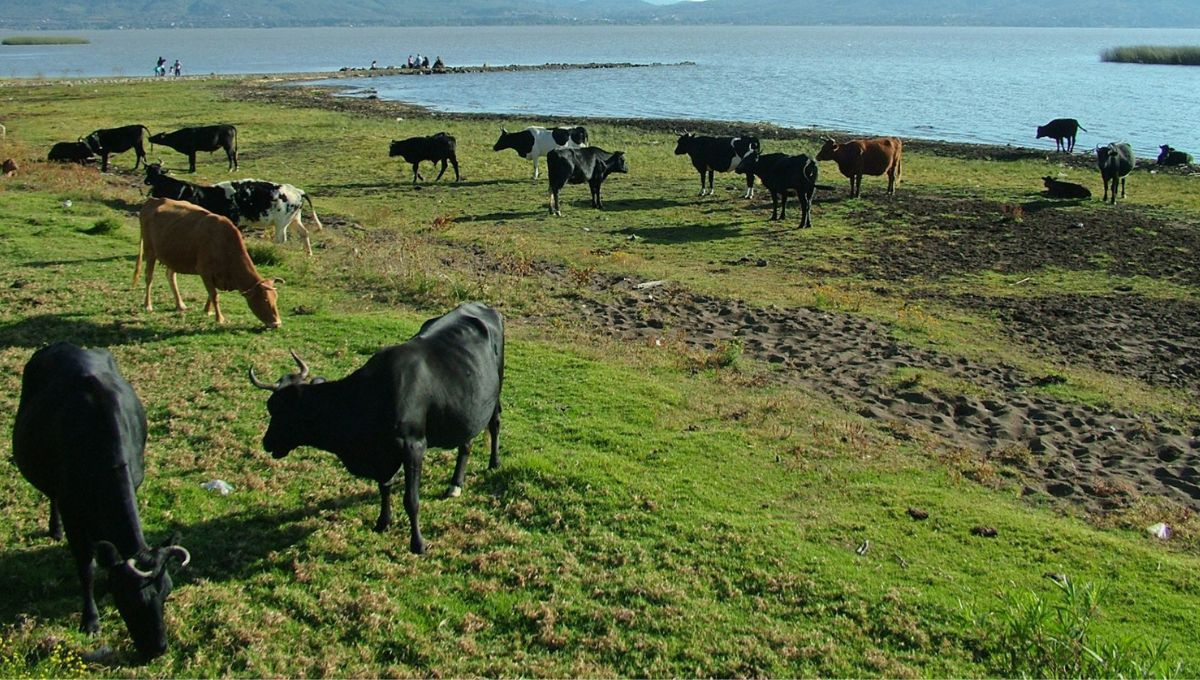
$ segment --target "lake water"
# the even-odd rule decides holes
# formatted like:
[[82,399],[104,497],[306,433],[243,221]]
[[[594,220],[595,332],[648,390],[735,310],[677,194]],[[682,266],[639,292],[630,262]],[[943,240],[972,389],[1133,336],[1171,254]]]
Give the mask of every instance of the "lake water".
[[541,115],[693,118],[768,122],[784,126],[838,129],[856,133],[1054,148],[1051,140],[1034,140],[1034,127],[1056,117],[1075,117],[1088,131],[1080,133],[1079,149],[1119,139],[1130,140],[1139,156],[1153,157],[1164,142],[1200,155],[1200,126],[1195,123],[1200,97],[1200,68],[1103,63],[1098,54],[1107,47],[1137,44],[1200,44],[1200,29],[1050,29],[937,27],[780,27],[536,26],[532,27],[313,28],[301,29],[177,29],[61,32],[90,39],[88,46],[0,46],[0,76],[25,77],[133,76],[149,74],[158,55],[182,61],[185,73],[250,73],[332,71],[342,67],[399,64],[411,53],[441,55],[448,65],[540,64],[550,62],[695,63],[691,65],[628,69],[381,77],[338,84],[373,87],[379,96],[425,105],[437,110],[520,114],[535,123]]

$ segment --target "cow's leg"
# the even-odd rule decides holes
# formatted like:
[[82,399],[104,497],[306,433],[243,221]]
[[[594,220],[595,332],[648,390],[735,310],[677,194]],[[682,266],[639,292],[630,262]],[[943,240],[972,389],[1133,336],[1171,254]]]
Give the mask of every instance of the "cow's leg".
[[63,532],[61,515],[58,506],[57,501],[50,499],[50,506],[48,534],[53,540],[60,540],[63,536]]
[[535,156],[533,159],[534,170],[533,179],[536,180],[539,178],[539,157]]
[[407,442],[402,444],[402,455],[405,477],[405,485],[404,506],[410,525],[410,551],[416,554],[423,554],[425,550],[425,544],[419,529],[419,487],[425,449],[425,442]]
[[501,421],[501,407],[498,402],[488,426],[491,448],[490,452],[489,469],[493,469],[498,468],[500,464],[499,455],[499,433]]
[[186,310],[186,306],[183,301],[178,286],[177,281],[176,272],[168,268],[168,280],[170,288],[174,296],[177,311],[182,311]]
[[440,169],[434,181],[440,181],[447,168],[447,159],[443,158],[440,163]]
[[412,182],[414,186],[417,184],[419,179],[423,179],[420,174],[418,169],[419,163],[413,163],[413,178]]
[[218,292],[214,282],[207,276],[203,276],[202,279],[208,293],[208,299],[205,309],[207,313],[210,309],[215,314],[217,323],[224,323],[225,319],[219,307]]
[[464,482],[465,472],[467,463],[473,442],[469,440],[458,447],[458,453],[455,467],[447,493],[447,497],[454,498],[460,496]]
[[196,153],[197,152],[193,151],[188,154],[189,168],[189,172],[194,173],[196,170]]
[[108,153],[102,153],[102,172],[107,172],[108,166]]
[[85,532],[77,525],[75,520],[65,522],[65,528],[70,550],[75,561],[78,576],[80,581],[83,599],[81,622],[81,630],[89,634],[95,634],[99,632],[99,616],[94,596],[94,590],[93,551],[92,544]]
[[778,194],[773,190],[771,191],[772,205],[772,214],[770,220],[774,221],[778,219]]
[[888,180],[887,195],[893,195],[895,190],[895,186],[896,174],[894,166],[887,171]]
[[378,485],[381,501],[380,512],[373,530],[379,533],[386,531],[390,526],[392,517],[391,508],[391,486],[390,482],[379,482]]
[[145,286],[144,309],[148,311],[152,311],[151,288],[156,261],[155,255],[149,252],[145,252]]
[[[312,249],[308,229],[303,225],[299,210],[290,221],[288,226],[294,225],[297,233],[304,242],[307,255],[312,256]],[[285,226],[283,231],[286,235],[287,226]]]
[[[1121,191],[1121,198],[1126,198],[1126,177],[1120,177]],[[1115,195],[1115,189],[1114,192]]]
[[600,183],[594,183],[590,185],[592,204],[595,209],[601,209],[603,207],[600,194]]
[[558,190],[551,188],[549,200],[549,206],[550,214],[558,216],[561,216],[561,212],[559,208],[559,194]]
[[449,160],[453,167],[455,174],[455,182],[460,181],[460,177],[459,166],[456,156],[452,155]]
[[747,187],[744,196],[745,199],[752,199],[754,192],[754,177],[753,173],[747,173]]
[[786,219],[786,208],[789,196],[786,188],[781,193],[781,205],[779,218],[781,221]]
[[713,187],[714,183],[714,177],[715,171],[711,168],[707,170],[707,195],[713,195],[714,191]]

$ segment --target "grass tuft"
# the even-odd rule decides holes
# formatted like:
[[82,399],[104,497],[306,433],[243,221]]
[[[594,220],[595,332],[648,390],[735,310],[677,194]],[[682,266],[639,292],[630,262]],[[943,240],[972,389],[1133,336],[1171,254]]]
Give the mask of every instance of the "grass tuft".
[[92,226],[82,232],[89,235],[105,235],[118,232],[124,224],[117,218],[110,216],[99,219]]

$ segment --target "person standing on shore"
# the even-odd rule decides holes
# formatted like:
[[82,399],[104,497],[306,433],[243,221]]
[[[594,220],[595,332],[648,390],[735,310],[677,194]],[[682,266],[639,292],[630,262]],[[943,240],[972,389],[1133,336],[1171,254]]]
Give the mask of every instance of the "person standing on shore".
[[155,69],[155,76],[165,76],[166,72],[166,60],[164,57],[160,56],[157,61]]
[[175,59],[172,70],[175,77],[179,77],[181,74],[181,63],[179,59]]

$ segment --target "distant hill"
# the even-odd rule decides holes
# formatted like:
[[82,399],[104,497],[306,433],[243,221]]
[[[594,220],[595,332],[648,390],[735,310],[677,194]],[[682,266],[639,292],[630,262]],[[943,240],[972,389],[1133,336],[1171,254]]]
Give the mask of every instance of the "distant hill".
[[1200,2],[1193,0],[845,0],[712,0],[655,5],[641,0],[69,0],[0,0],[0,29],[18,30],[41,29],[54,30],[98,28],[199,27],[366,26],[567,24],[571,23],[736,24],[790,25],[803,24],[1200,27]]

